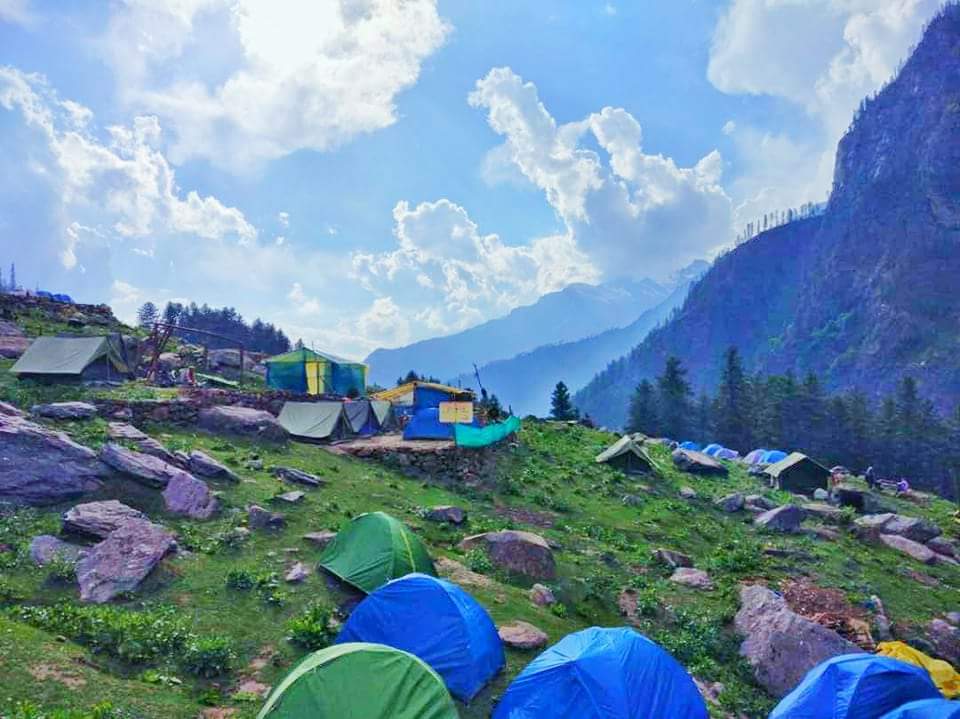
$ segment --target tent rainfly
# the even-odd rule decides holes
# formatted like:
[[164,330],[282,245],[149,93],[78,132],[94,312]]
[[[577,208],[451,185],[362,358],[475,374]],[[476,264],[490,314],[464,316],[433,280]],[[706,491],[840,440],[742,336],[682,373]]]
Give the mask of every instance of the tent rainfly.
[[422,660],[404,651],[383,645],[364,643],[345,643],[331,646],[308,655],[295,666],[270,694],[256,719],[346,719],[352,717],[367,719],[458,719],[457,710],[441,678]]
[[415,572],[432,575],[436,574],[433,562],[421,540],[400,521],[382,511],[358,515],[339,533],[320,558],[319,564],[338,578],[368,594],[391,580]]
[[349,435],[350,429],[343,408],[343,403],[334,401],[324,402],[286,402],[281,410],[278,421],[295,439],[312,442],[342,439]]
[[266,359],[267,372],[266,383],[271,388],[303,394],[318,395],[361,396],[365,394],[367,365],[306,348],[302,348]]
[[370,436],[379,432],[379,423],[376,415],[371,406],[371,402],[364,400],[344,402],[343,409],[347,424],[352,433],[361,436]]
[[811,495],[818,488],[827,489],[830,472],[827,468],[803,454],[798,452],[793,452],[785,458],[767,467],[764,471],[771,479],[777,488],[786,491]]
[[9,371],[20,378],[49,382],[96,381],[108,381],[132,378],[134,364],[128,360],[123,340],[119,335],[109,337],[105,336],[85,337],[40,337],[35,340]]
[[596,457],[595,462],[609,464],[629,474],[648,473],[654,470],[654,464],[642,446],[642,439],[636,439],[631,435],[625,435]]

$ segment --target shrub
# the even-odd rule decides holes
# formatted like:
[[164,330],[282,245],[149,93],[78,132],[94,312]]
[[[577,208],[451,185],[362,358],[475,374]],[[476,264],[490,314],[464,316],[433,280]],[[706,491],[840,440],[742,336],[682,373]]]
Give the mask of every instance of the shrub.
[[256,585],[257,581],[256,575],[252,571],[241,568],[235,568],[228,571],[226,578],[226,586],[232,589],[245,591],[251,589]]
[[66,556],[58,553],[53,556],[45,566],[47,570],[47,576],[50,581],[58,583],[72,583],[76,577],[76,561]]
[[136,715],[113,707],[109,702],[102,702],[86,710],[61,709],[45,710],[30,702],[19,701],[9,709],[0,714],[4,719],[136,719]]
[[335,638],[336,633],[331,609],[322,603],[313,603],[299,616],[290,620],[287,625],[290,641],[310,651],[318,650],[330,645]]
[[493,565],[486,551],[477,547],[467,552],[465,556],[465,560],[466,566],[471,570],[483,574],[493,571]]
[[185,671],[204,678],[216,677],[229,672],[232,664],[236,661],[236,655],[229,640],[224,637],[214,637],[193,638],[186,647],[181,662]]

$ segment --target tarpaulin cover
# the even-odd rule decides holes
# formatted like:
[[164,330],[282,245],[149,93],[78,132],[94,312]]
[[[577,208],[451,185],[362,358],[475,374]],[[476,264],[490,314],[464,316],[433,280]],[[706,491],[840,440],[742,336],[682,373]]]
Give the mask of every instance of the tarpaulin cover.
[[709,444],[702,450],[705,455],[714,456],[717,452],[723,448],[722,445],[714,443]]
[[521,427],[521,420],[514,416],[510,416],[504,422],[492,423],[482,427],[474,425],[459,424],[454,425],[454,436],[457,446],[471,448],[478,448],[488,446],[496,443],[519,431]]
[[390,429],[393,425],[393,410],[391,402],[382,400],[370,400],[370,405],[372,410],[381,429],[382,430]]
[[91,364],[97,360],[110,354],[110,347],[106,337],[101,336],[91,337],[52,337],[47,336],[36,338],[9,371],[15,374],[79,375]]
[[439,408],[427,408],[416,411],[405,427],[403,437],[407,440],[423,439],[440,440],[449,440],[454,438],[454,424],[444,423],[439,422]]
[[881,719],[960,719],[960,702],[940,698],[916,701],[905,704],[882,716]]
[[384,512],[374,512],[357,516],[340,532],[320,557],[320,565],[344,581],[367,593],[371,592],[393,579],[415,572],[436,575],[433,562],[420,539],[398,520]]
[[903,642],[893,641],[880,643],[877,648],[877,654],[901,660],[921,667],[926,670],[942,694],[946,697],[951,699],[960,696],[960,675],[949,662],[935,659]]
[[346,420],[350,430],[355,434],[363,436],[369,436],[377,433],[379,429],[379,424],[375,414],[372,410],[370,402],[365,400],[352,401],[344,402],[343,409]]
[[940,693],[925,670],[914,665],[884,656],[865,654],[846,654],[825,661],[810,670],[798,686],[782,699],[768,719],[876,719],[907,702],[940,697]]
[[285,402],[277,421],[294,437],[315,441],[341,438],[346,434],[346,428],[342,402]]
[[768,450],[763,456],[762,463],[767,464],[773,464],[782,460],[788,456],[787,453],[779,450]]
[[696,442],[688,440],[680,443],[679,448],[696,451],[701,451],[701,445]]
[[417,573],[391,581],[373,592],[354,609],[336,642],[367,642],[386,645],[412,653],[430,665],[442,678],[453,696],[468,702],[504,666],[505,658],[501,642],[494,623],[481,605],[459,587],[443,579]]
[[748,464],[753,465],[758,464],[762,462],[763,457],[768,450],[759,448],[750,452],[746,455],[744,459]]
[[708,713],[700,693],[685,669],[668,652],[630,628],[601,628],[593,627],[569,635],[534,659],[512,682],[493,714],[493,719],[668,719],[707,719]]
[[290,671],[271,693],[257,719],[399,719],[458,719],[457,710],[440,677],[424,662],[411,654],[387,646],[362,643],[334,645],[308,655]]

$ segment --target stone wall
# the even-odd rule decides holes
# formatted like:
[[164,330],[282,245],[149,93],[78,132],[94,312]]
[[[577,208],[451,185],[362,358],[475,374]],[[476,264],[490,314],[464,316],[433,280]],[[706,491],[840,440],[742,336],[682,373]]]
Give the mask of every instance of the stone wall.
[[403,446],[380,447],[365,445],[360,442],[335,445],[335,451],[359,458],[374,461],[399,470],[409,476],[448,486],[454,485],[483,488],[491,488],[496,480],[496,469],[498,454],[509,450],[509,443],[478,449],[459,448],[448,442],[438,443],[436,448],[426,449],[419,445],[407,447]]

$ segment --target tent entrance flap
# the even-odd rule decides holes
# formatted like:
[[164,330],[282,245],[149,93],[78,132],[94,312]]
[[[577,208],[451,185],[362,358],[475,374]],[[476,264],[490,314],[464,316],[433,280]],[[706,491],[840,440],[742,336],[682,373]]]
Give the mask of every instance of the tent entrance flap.
[[307,382],[307,393],[311,395],[317,395],[325,393],[327,383],[325,379],[325,375],[327,367],[327,363],[322,361],[308,361],[304,364]]

